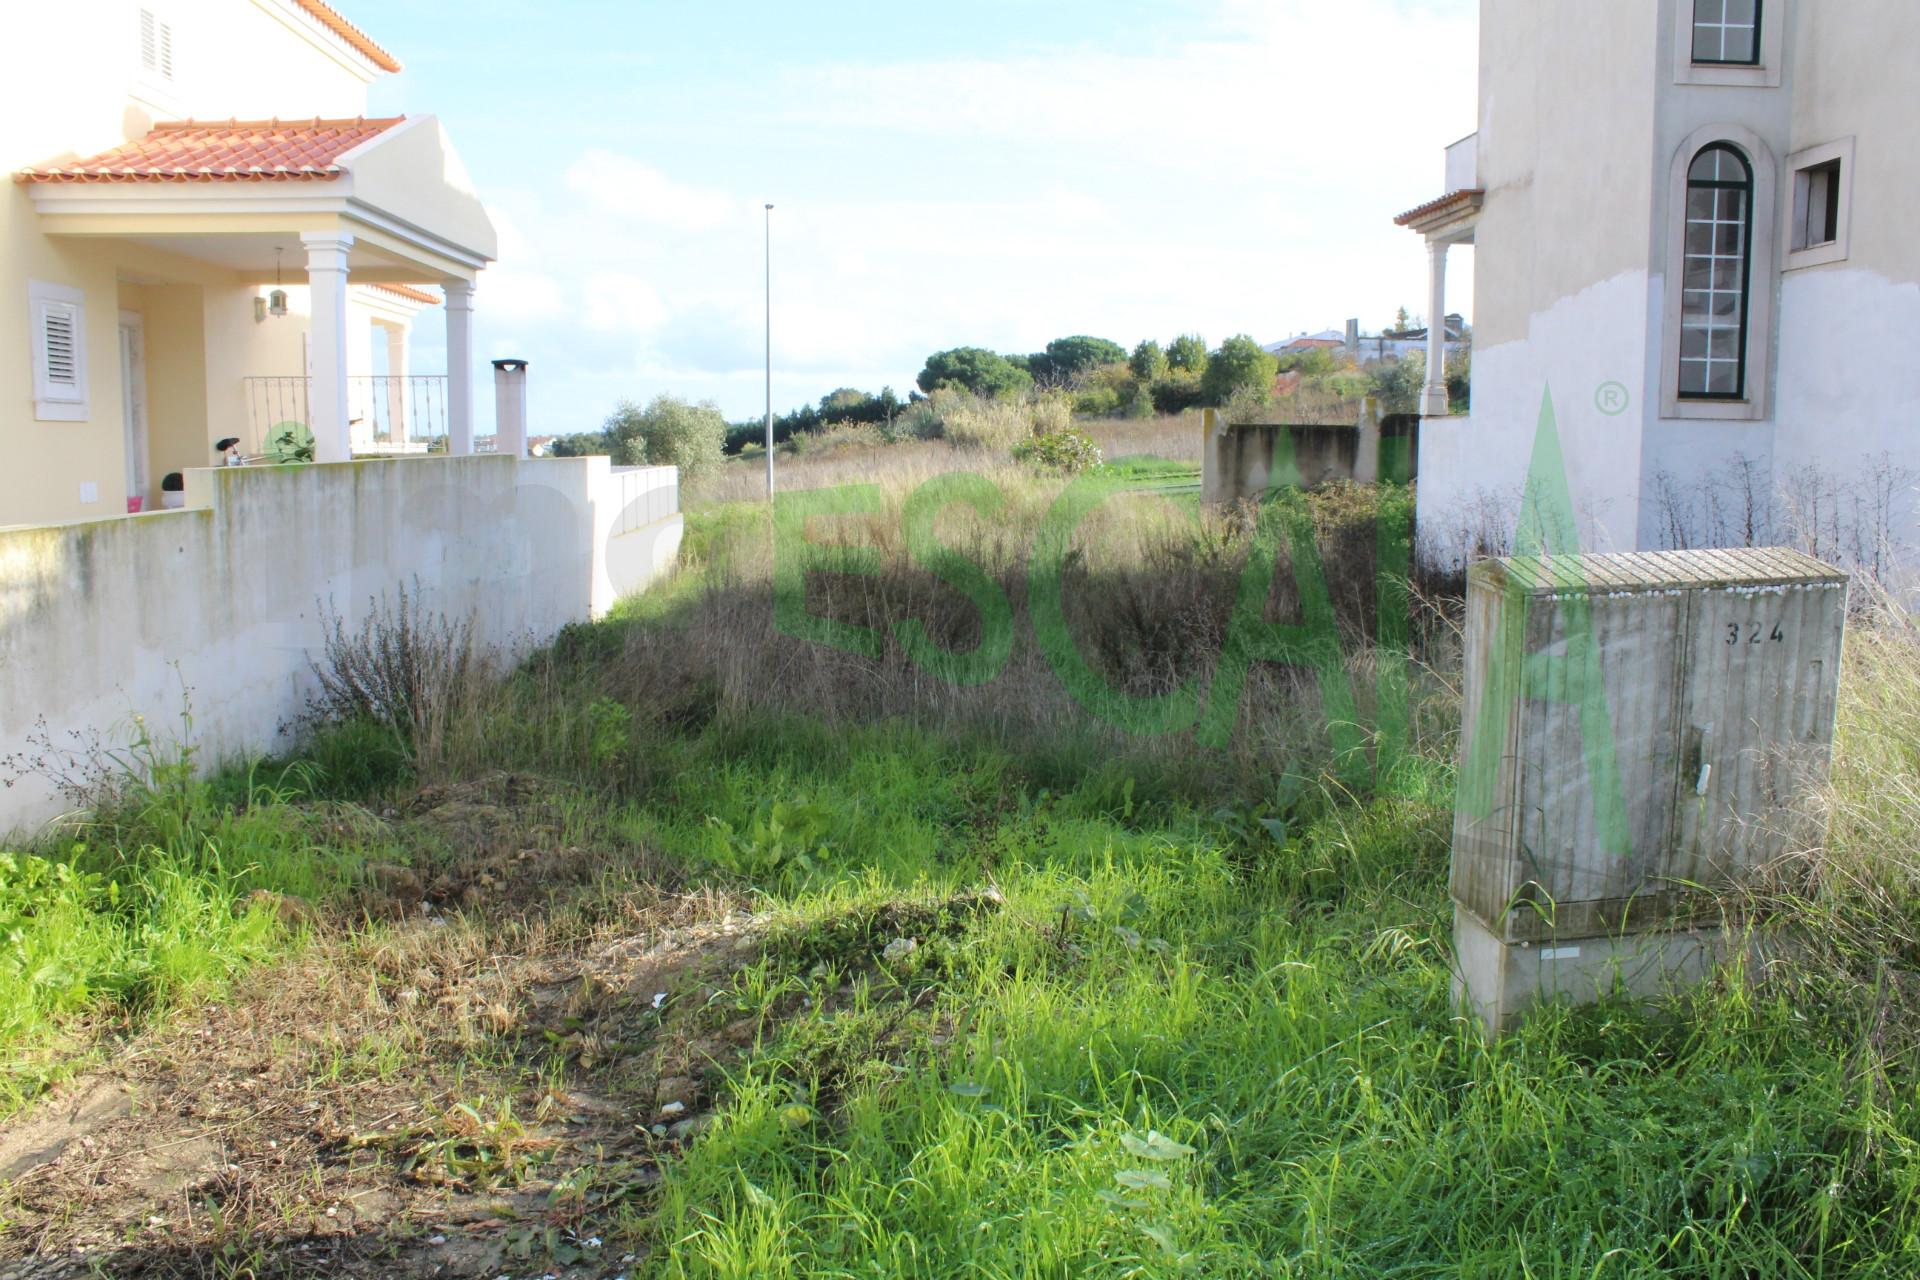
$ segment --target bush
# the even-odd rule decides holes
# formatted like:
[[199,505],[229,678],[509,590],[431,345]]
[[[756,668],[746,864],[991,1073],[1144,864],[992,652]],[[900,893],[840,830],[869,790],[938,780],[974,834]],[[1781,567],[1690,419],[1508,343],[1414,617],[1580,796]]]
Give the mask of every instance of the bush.
[[1078,414],[1093,417],[1115,416],[1128,398],[1123,396],[1121,391],[1115,387],[1102,385],[1086,388],[1076,393],[1073,399],[1073,411]]
[[1152,384],[1150,391],[1152,405],[1160,414],[1175,415],[1200,407],[1205,401],[1200,376],[1179,372],[1173,372]]
[[1172,342],[1167,351],[1167,361],[1171,369],[1189,373],[1197,377],[1204,372],[1208,362],[1208,352],[1204,339],[1196,334],[1183,334]]
[[1265,350],[1250,336],[1243,334],[1228,338],[1209,360],[1202,378],[1203,393],[1210,404],[1225,406],[1231,401],[1237,405],[1264,404],[1269,397],[1278,369],[1278,358]]
[[1169,366],[1167,355],[1156,341],[1149,339],[1138,344],[1131,354],[1129,365],[1134,377],[1144,383],[1150,383],[1162,377],[1167,373]]
[[1085,431],[1070,428],[1045,432],[1016,446],[1013,450],[1013,459],[1047,470],[1074,475],[1100,464],[1102,457],[1098,444]]
[[1426,362],[1423,353],[1411,353],[1401,359],[1376,365],[1371,372],[1369,392],[1380,399],[1382,410],[1388,413],[1418,413],[1421,392],[1425,382]]
[[730,429],[717,406],[709,400],[694,404],[663,394],[656,397],[643,409],[630,401],[622,401],[607,421],[604,433],[619,446],[613,457],[620,465],[671,465],[680,468],[682,481],[693,479],[720,465]]
[[1037,395],[1031,405],[1030,421],[1032,433],[1037,435],[1067,430],[1070,426],[1074,409],[1073,399],[1066,394],[1057,392]]
[[1037,380],[1055,384],[1071,384],[1103,365],[1124,362],[1127,358],[1126,350],[1110,340],[1084,335],[1076,335],[1052,340],[1044,352],[1028,357],[1028,370]]
[[358,722],[383,728],[414,769],[442,761],[453,720],[472,708],[485,683],[485,672],[476,658],[471,621],[453,622],[429,611],[402,586],[393,605],[384,598],[374,600],[357,630],[350,633],[329,603],[322,619],[324,642],[322,659],[311,663],[319,689],[309,700],[308,721],[314,728]]
[[1026,403],[1002,397],[989,399],[974,396],[966,397],[941,408],[944,437],[959,447],[999,450],[1007,449],[1032,435],[1030,408]]
[[550,457],[575,457],[610,454],[615,450],[604,431],[585,433],[575,433],[556,437],[549,447]]
[[913,399],[891,422],[881,428],[889,441],[938,439],[943,435],[944,427],[943,415],[938,407],[940,396],[952,396],[952,392],[936,392],[934,396]]
[[1156,415],[1152,386],[1148,382],[1141,381],[1134,387],[1125,407],[1126,416],[1133,419],[1149,419]]
[[941,388],[960,389],[981,397],[995,398],[1024,393],[1033,385],[1033,376],[1002,355],[978,347],[962,347],[934,353],[917,378],[918,385],[929,394]]

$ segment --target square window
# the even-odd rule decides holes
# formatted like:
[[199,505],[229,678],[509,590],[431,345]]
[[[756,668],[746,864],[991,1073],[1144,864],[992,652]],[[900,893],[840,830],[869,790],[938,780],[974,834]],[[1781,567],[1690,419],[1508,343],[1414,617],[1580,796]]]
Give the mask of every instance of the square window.
[[1761,0],[1693,0],[1692,57],[1694,64],[1754,66],[1760,62],[1762,9]]
[[1786,268],[1794,269],[1841,261],[1849,256],[1850,197],[1853,178],[1854,142],[1851,138],[1801,151],[1787,160],[1792,177],[1789,197],[1782,202],[1787,225]]
[[1834,243],[1837,239],[1841,182],[1841,161],[1834,159],[1799,170],[1795,176],[1795,216],[1793,226],[1793,250],[1800,251]]

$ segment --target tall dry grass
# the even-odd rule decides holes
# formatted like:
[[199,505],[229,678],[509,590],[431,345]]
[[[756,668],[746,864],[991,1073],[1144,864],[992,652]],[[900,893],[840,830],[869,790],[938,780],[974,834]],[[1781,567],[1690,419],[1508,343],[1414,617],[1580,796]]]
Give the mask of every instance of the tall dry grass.
[[1811,847],[1775,866],[1762,906],[1798,924],[1798,943],[1823,962],[1815,971],[1877,989],[1883,1006],[1900,1009],[1915,1036],[1920,1036],[1920,621],[1907,606],[1870,582],[1856,582],[1856,610],[1847,635],[1830,774],[1809,805],[1816,837]]
[[[1289,770],[1318,770],[1330,756],[1331,741],[1315,678],[1303,669],[1256,662],[1247,682],[1228,747],[1201,750],[1188,732],[1152,736],[1106,721],[1080,703],[1055,672],[1033,626],[1028,571],[1038,534],[1061,486],[1016,471],[996,475],[1005,505],[982,513],[957,503],[942,511],[934,527],[941,542],[980,567],[1009,600],[1015,622],[1011,656],[991,682],[963,688],[913,662],[898,639],[898,627],[914,621],[943,649],[969,653],[983,642],[982,613],[964,595],[909,557],[902,525],[909,485],[890,480],[880,512],[816,522],[814,532],[876,549],[879,569],[871,574],[813,572],[805,584],[809,613],[878,632],[885,642],[877,658],[787,636],[776,627],[773,604],[774,558],[769,521],[759,511],[730,511],[694,532],[695,563],[661,596],[645,604],[646,623],[625,629],[617,657],[600,665],[610,696],[682,723],[733,715],[792,714],[834,722],[905,721],[1006,746],[1020,754],[1149,762],[1194,790],[1224,796],[1262,792]],[[1190,684],[1206,692],[1238,599],[1252,533],[1251,510],[1201,514],[1195,503],[1144,495],[1115,496],[1084,520],[1064,557],[1064,610],[1078,652],[1107,685],[1139,699],[1163,695]],[[1317,541],[1363,724],[1374,723],[1378,654],[1374,651],[1377,493],[1349,487],[1313,498]],[[1416,679],[1416,736],[1441,757],[1451,726],[1451,691],[1439,680]],[[1276,569],[1267,618],[1297,620],[1300,604],[1291,564]],[[1454,634],[1439,626],[1421,630],[1428,643],[1457,647]]]
[[[876,427],[845,429],[835,427],[777,452],[777,486],[788,491],[876,481],[910,487],[942,473],[976,470],[990,475],[1013,472],[1011,447],[1027,435],[1013,436],[1005,448],[965,445],[948,438],[907,438],[888,441]],[[1109,460],[1142,455],[1198,464],[1201,454],[1200,414],[1190,414],[1139,420],[1094,420],[1077,423],[1099,443],[1103,456]],[[764,453],[731,458],[713,473],[685,484],[682,495],[689,510],[761,500],[766,490]]]

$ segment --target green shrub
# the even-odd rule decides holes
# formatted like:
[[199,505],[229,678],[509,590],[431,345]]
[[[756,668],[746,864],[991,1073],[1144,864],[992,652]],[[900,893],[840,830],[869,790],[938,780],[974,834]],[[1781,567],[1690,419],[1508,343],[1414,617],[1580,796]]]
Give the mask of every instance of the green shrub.
[[928,359],[917,381],[922,390],[930,394],[941,388],[959,389],[985,398],[1000,398],[1024,393],[1032,387],[1033,376],[1007,357],[982,348],[962,347],[934,353]]
[[1076,414],[1093,417],[1109,417],[1117,414],[1130,397],[1124,397],[1119,389],[1111,386],[1098,385],[1088,387],[1075,394],[1072,406]]
[[621,465],[671,465],[679,468],[682,480],[690,480],[717,467],[723,459],[729,428],[717,406],[709,400],[694,404],[664,394],[657,396],[643,409],[630,401],[622,401],[606,422],[605,434],[617,447],[614,460]]
[[1164,376],[1169,368],[1168,357],[1157,341],[1147,339],[1138,344],[1131,354],[1129,366],[1134,377],[1143,383],[1150,383]]
[[1425,354],[1413,352],[1395,361],[1384,362],[1372,368],[1368,391],[1380,399],[1383,411],[1389,413],[1417,413],[1426,374]]
[[1196,334],[1182,334],[1171,343],[1167,351],[1167,363],[1172,370],[1183,371],[1197,377],[1204,372],[1208,363],[1208,350],[1204,339]]
[[1125,416],[1134,419],[1148,419],[1154,417],[1156,411],[1152,386],[1143,380],[1135,386],[1125,404]]
[[1249,334],[1230,336],[1210,358],[1202,378],[1202,389],[1208,403],[1224,406],[1237,397],[1243,403],[1248,400],[1262,404],[1269,398],[1278,369],[1278,358],[1264,350]]
[[1203,405],[1205,400],[1200,377],[1191,373],[1173,372],[1151,385],[1150,394],[1152,405],[1160,414],[1172,415],[1187,412]]
[[1097,443],[1084,431],[1068,428],[1045,432],[1016,446],[1013,450],[1014,459],[1043,469],[1070,475],[1078,474],[1101,463],[1102,455]]

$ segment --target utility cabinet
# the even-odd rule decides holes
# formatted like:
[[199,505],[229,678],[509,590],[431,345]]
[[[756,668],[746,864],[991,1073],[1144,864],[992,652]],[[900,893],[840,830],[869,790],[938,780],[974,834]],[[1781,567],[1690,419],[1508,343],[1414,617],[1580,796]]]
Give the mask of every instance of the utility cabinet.
[[1469,573],[1460,780],[1451,855],[1461,996],[1492,1026],[1502,1028],[1531,1001],[1554,994],[1587,1000],[1621,982],[1638,992],[1706,967],[1705,939],[1686,930],[1689,902],[1795,847],[1797,802],[1828,767],[1845,618],[1847,577],[1831,566],[1790,548],[1504,558],[1475,564]]

